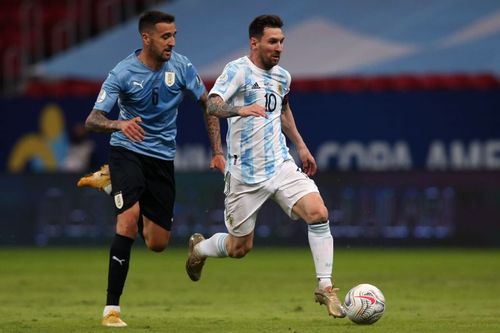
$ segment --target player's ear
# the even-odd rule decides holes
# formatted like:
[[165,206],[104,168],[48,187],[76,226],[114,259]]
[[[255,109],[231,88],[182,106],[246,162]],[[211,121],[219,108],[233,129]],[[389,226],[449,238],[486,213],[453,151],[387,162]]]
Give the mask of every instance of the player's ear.
[[257,38],[253,37],[251,37],[250,40],[250,47],[251,49],[255,49],[257,47],[259,40]]
[[150,35],[146,32],[142,32],[141,34],[142,40],[144,45],[149,45],[151,41]]

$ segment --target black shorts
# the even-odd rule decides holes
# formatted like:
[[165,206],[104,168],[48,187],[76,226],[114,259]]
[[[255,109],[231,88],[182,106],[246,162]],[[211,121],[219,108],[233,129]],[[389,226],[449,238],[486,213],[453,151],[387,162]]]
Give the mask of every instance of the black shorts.
[[121,147],[111,146],[109,163],[112,188],[112,196],[114,200],[116,214],[119,214],[131,207],[137,202],[139,202],[141,214],[152,221],[156,224],[170,231],[173,218],[173,210],[175,198],[175,189],[174,166],[173,161],[167,161],[139,154]]

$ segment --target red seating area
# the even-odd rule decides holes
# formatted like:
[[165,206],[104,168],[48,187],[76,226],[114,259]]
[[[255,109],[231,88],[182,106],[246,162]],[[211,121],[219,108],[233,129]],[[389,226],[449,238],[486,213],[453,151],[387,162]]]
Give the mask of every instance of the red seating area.
[[[17,93],[33,96],[78,96],[97,93],[102,82],[88,82],[76,80],[50,81],[26,81],[27,73],[25,69],[31,64],[69,48],[137,14],[146,8],[159,2],[155,0],[55,0],[47,1],[25,0],[1,0],[0,5],[0,73],[2,80],[0,84],[0,91],[14,90],[14,85]],[[357,92],[362,91],[385,91],[394,90],[399,91],[422,90],[455,90],[466,89],[483,90],[500,88],[500,78],[487,73],[481,74],[457,74],[435,74],[417,75],[403,74],[387,76],[361,77],[294,78],[291,89],[298,91],[330,92],[335,91]],[[211,87],[213,82],[206,81],[207,86]]]
[[[487,90],[500,89],[500,79],[490,74],[469,75],[465,74],[439,75],[403,75],[368,77],[340,77],[317,79],[297,79],[292,81],[292,90],[304,92],[360,92],[371,91],[375,92],[388,91],[445,90]],[[101,82],[74,80],[51,81],[53,82],[39,81],[34,81],[29,84],[26,89],[26,95],[33,96],[55,96],[62,97],[92,95],[96,95],[100,88]],[[209,90],[213,85],[214,81],[205,81]]]
[[161,1],[155,0],[75,0],[71,1],[62,0],[39,1],[35,0],[1,0],[0,5],[0,74],[2,79],[0,83],[0,91],[20,90],[18,86],[26,76],[29,65],[58,53],[136,15],[145,9]]
[[483,90],[500,89],[500,78],[488,73],[483,74],[436,74],[414,75],[399,74],[399,75],[367,77],[340,77],[324,79],[304,79],[292,81],[292,89],[296,90],[305,91],[325,92],[340,91],[354,92],[361,91],[401,91],[424,90]]

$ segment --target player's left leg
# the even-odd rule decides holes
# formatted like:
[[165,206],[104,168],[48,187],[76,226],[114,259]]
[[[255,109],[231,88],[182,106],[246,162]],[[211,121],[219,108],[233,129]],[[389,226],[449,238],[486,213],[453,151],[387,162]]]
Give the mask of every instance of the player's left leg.
[[[148,157],[144,157],[142,161],[143,163],[143,171],[146,183],[146,186],[140,199],[142,220],[142,235],[147,246],[151,250],[155,252],[161,252],[168,246],[171,235],[171,229],[173,221],[173,213],[175,198],[175,190],[174,167],[172,161],[164,161]],[[139,231],[141,225],[139,222]]]
[[279,173],[276,178],[276,182],[279,186],[273,198],[292,219],[302,218],[308,225],[308,238],[315,266],[318,283],[318,287],[315,292],[315,297],[317,301],[327,306],[328,313],[336,317],[345,317],[345,312],[336,294],[336,288],[333,288],[332,278],[333,258],[333,240],[328,219],[328,211],[316,185],[312,179],[311,179],[298,168],[293,161],[286,161],[283,165]]
[[143,230],[143,237],[147,247],[151,250],[155,252],[161,252],[166,248],[169,243],[171,232],[163,227],[155,223],[149,219],[143,216],[143,221],[144,225]]
[[86,187],[86,186],[95,188],[99,190],[103,191],[109,195],[112,193],[112,189],[110,176],[109,165],[105,163],[100,169],[92,173],[86,175],[80,178],[77,184],[78,187]]
[[307,194],[298,200],[292,209],[293,213],[305,221],[308,225],[308,238],[315,265],[319,286],[323,289],[333,286],[331,281],[333,262],[333,238],[330,229],[328,218],[328,211],[323,202],[322,198],[318,192],[313,192]]
[[338,288],[333,288],[332,278],[334,243],[330,228],[328,217],[328,211],[324,204],[323,200],[318,192],[311,192],[300,198],[293,207],[292,212],[302,218],[308,225],[308,238],[315,266],[318,283],[318,287],[315,291],[315,295],[316,301],[326,306],[329,314],[337,318],[345,317],[345,312],[337,295]]

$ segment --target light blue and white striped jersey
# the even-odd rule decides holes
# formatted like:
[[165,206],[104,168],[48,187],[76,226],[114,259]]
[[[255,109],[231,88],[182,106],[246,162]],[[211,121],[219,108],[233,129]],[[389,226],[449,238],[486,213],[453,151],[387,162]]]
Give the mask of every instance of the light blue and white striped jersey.
[[182,102],[185,91],[191,91],[196,99],[200,98],[205,91],[205,87],[196,70],[187,57],[173,51],[170,60],[165,62],[160,70],[154,71],[144,65],[137,56],[141,50],[136,50],[113,68],[104,82],[94,107],[109,114],[117,100],[119,109],[119,120],[126,120],[139,116],[142,120],[141,125],[145,132],[145,139],[139,143],[129,140],[120,130],[111,134],[110,145],[119,146],[141,154],[165,160],[175,160],[176,144],[175,140],[177,132],[176,121],[178,110],[178,105]]
[[228,124],[228,130],[226,139],[227,149],[227,156],[226,171],[244,183],[251,184],[262,182],[274,176],[281,164],[285,161],[292,158],[286,144],[286,140],[281,128],[281,117],[283,102],[290,89],[291,77],[288,71],[279,66],[275,66],[270,70],[263,70],[254,65],[249,58],[245,56],[227,64],[223,72],[218,78],[209,94],[217,94],[228,104],[232,106],[246,106],[256,103],[264,107],[268,115],[267,119],[263,117],[233,117],[227,118]]

